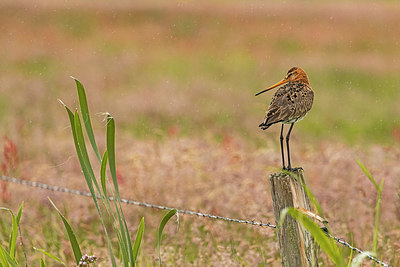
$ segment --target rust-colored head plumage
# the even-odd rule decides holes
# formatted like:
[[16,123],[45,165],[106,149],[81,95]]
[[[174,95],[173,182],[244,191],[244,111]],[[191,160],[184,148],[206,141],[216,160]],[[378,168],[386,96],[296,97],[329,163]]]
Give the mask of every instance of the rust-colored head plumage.
[[309,80],[307,75],[304,70],[298,67],[293,67],[288,71],[286,76],[284,80],[285,80],[288,82],[297,82],[304,83],[309,85]]
[[272,89],[280,85],[290,82],[294,82],[303,83],[309,85],[309,80],[307,75],[304,70],[298,67],[292,67],[287,73],[287,74],[284,79],[279,82],[260,92],[256,94],[256,96]]

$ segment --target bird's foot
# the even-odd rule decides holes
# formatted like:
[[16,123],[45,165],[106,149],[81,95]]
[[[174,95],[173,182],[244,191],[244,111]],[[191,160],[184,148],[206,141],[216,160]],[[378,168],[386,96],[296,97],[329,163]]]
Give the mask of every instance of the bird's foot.
[[291,168],[291,166],[287,166],[289,167],[283,167],[282,169],[283,171],[296,172],[300,170],[304,170],[303,169],[302,167]]

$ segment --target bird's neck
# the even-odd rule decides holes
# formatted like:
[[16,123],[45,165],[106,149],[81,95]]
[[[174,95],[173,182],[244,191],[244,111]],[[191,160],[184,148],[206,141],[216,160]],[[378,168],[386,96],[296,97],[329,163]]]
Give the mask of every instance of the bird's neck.
[[310,85],[310,83],[307,75],[304,73],[304,74],[298,77],[298,79],[296,79],[296,82],[308,85],[309,87]]

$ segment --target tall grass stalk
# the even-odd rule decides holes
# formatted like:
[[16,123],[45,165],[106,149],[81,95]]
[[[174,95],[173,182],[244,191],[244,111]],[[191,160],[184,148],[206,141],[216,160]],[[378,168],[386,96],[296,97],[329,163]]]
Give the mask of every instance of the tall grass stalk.
[[[373,232],[373,252],[376,256],[377,253],[378,241],[379,228],[380,210],[382,195],[384,183],[384,178],[382,178],[379,185],[378,184],[372,175],[364,165],[359,159],[356,159],[356,161],[359,166],[374,186],[377,191],[377,199],[375,209],[374,234]],[[375,267],[375,262],[374,265]]]

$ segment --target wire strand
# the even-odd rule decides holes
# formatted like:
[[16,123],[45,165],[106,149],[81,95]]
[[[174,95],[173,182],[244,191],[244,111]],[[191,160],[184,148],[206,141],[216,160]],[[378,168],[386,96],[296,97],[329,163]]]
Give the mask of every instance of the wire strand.
[[[0,180],[1,180],[17,184],[20,184],[52,191],[72,194],[89,197],[93,196],[88,192],[50,185],[43,183],[30,181],[13,177],[5,176],[0,176]],[[239,223],[267,228],[277,228],[277,226],[269,223],[262,223],[261,221],[251,220],[245,220],[226,217],[204,213],[187,210],[183,209],[176,209],[179,213],[183,214],[194,215],[200,217],[213,219],[220,220],[228,222],[232,222]],[[367,253],[351,245],[347,242],[340,238],[338,238],[327,232],[325,232],[327,236],[333,239],[338,243],[351,249],[359,253],[360,254],[364,254],[368,258],[385,267],[389,267],[391,266]],[[124,203],[143,207],[164,210],[170,210],[175,209],[170,207],[142,202],[140,202],[133,200],[121,198],[121,202]],[[112,201],[114,200],[113,196],[108,198]],[[96,196],[99,198],[101,196]]]

